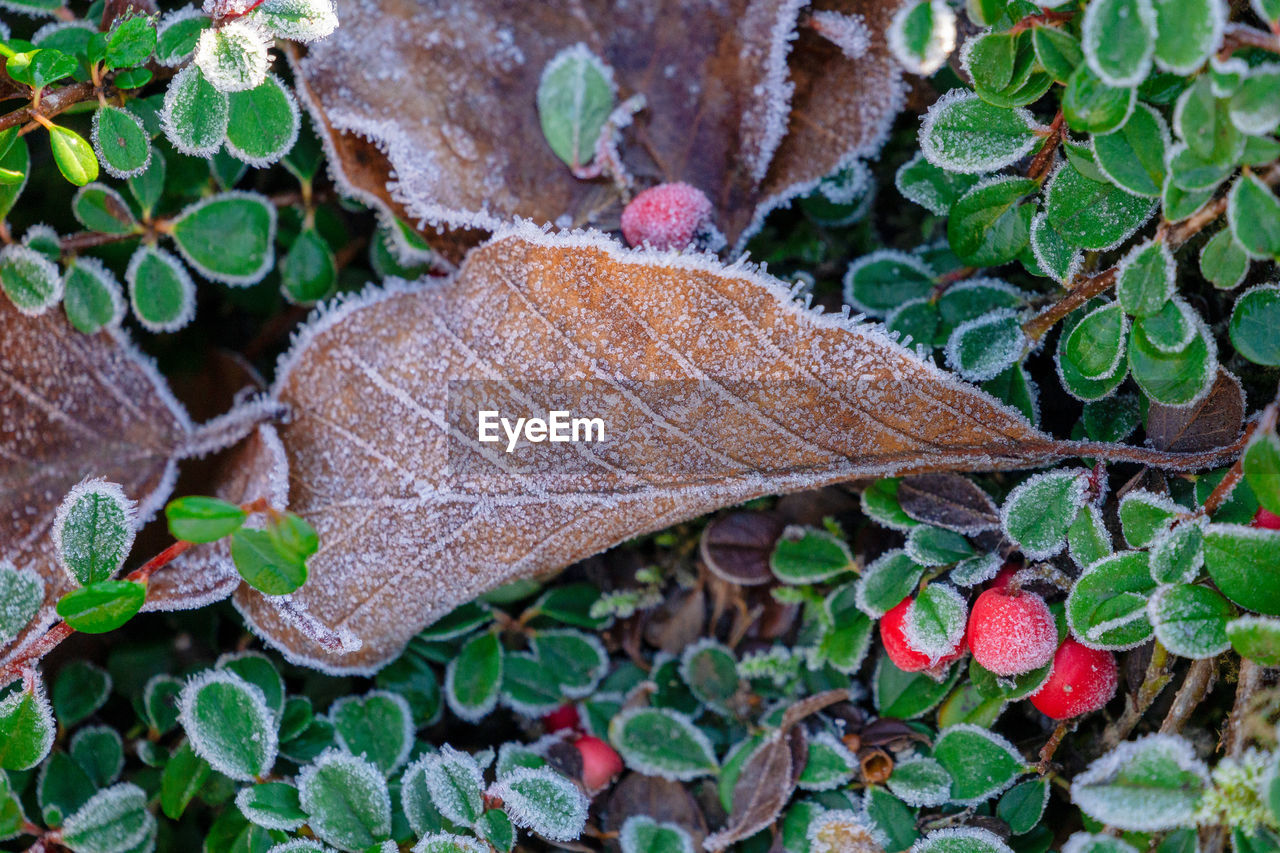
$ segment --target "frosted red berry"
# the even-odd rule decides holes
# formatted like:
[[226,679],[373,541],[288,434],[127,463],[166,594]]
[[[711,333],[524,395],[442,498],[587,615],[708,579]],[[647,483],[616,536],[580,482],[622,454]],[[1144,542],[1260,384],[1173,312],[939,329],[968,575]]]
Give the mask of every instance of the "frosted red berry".
[[686,183],[678,182],[655,186],[640,193],[626,206],[621,217],[621,228],[628,244],[637,247],[645,244],[659,250],[682,249],[692,244],[700,231],[711,223],[712,203],[702,191]]
[[543,716],[544,729],[549,733],[565,730],[573,730],[578,728],[580,724],[580,718],[576,706],[572,704],[566,704]]
[[583,764],[582,777],[583,782],[588,791],[597,791],[609,784],[623,769],[623,763],[618,753],[605,741],[590,735],[583,735],[573,742],[581,755]]
[[929,656],[913,648],[908,641],[904,631],[906,618],[914,599],[910,595],[885,614],[880,621],[880,637],[890,659],[897,668],[905,672],[914,672],[943,667],[960,657],[964,653],[965,642],[963,638],[957,643],[952,652],[939,659],[936,664],[931,663]]
[[1057,628],[1052,614],[1043,598],[1034,593],[1024,591],[1012,592],[993,588],[983,592],[973,604],[968,621],[968,642],[975,661],[987,670],[1002,676],[1012,676],[1029,672],[1045,665],[1053,658],[1058,640]]
[[1118,682],[1118,668],[1113,654],[1107,651],[1091,649],[1069,637],[1055,653],[1050,677],[1043,686],[1029,697],[1032,704],[1045,715],[1056,720],[1066,720],[1101,708],[1108,703],[1116,691]]
[[1260,507],[1256,513],[1252,522],[1252,526],[1258,528],[1274,530],[1280,530],[1280,516]]

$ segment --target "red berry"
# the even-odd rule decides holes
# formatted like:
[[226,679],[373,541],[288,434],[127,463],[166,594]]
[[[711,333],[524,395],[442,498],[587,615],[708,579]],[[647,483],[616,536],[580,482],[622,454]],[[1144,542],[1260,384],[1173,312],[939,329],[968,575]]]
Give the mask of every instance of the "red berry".
[[1004,589],[988,589],[979,596],[972,607],[968,623],[968,643],[975,659],[981,666],[998,675],[1005,676],[1018,675],[1039,668],[1050,661],[1056,649],[1058,636],[1054,618],[1043,598],[1034,593],[1023,591],[1011,593]]
[[988,585],[987,589],[995,589],[1003,591],[1007,589],[1012,579],[1022,567],[1015,563],[1005,563],[996,576]]
[[567,729],[577,729],[581,723],[577,707],[571,703],[563,705],[559,708],[545,715],[542,719],[545,730],[549,733]]
[[896,667],[905,672],[915,672],[933,668],[941,668],[959,658],[964,653],[965,643],[963,636],[952,652],[939,659],[935,665],[931,663],[929,656],[912,648],[906,637],[904,630],[906,617],[914,600],[909,595],[883,616],[880,622],[880,635],[887,654]]
[[632,246],[648,245],[659,250],[683,249],[692,243],[700,230],[709,224],[712,211],[711,202],[702,191],[686,183],[678,182],[651,187],[637,195],[625,208],[621,217],[621,227],[627,243]]
[[604,741],[591,735],[583,735],[573,742],[581,755],[583,767],[582,774],[583,783],[590,792],[602,789],[623,770],[623,763],[618,753]]
[[1252,522],[1252,526],[1263,529],[1280,530],[1280,515],[1275,514],[1260,506]]
[[1029,697],[1032,704],[1044,714],[1055,720],[1069,719],[1104,707],[1115,693],[1118,682],[1118,668],[1114,657],[1109,651],[1090,649],[1069,637],[1056,652],[1050,677],[1040,689]]

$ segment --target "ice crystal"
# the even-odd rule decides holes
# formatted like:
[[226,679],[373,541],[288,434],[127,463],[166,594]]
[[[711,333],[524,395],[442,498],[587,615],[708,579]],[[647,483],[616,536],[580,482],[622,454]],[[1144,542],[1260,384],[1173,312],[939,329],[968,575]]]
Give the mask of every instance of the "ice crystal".
[[864,18],[857,14],[848,14],[826,9],[813,11],[810,15],[810,25],[825,38],[837,46],[850,59],[858,59],[866,54],[872,43],[872,35]]
[[264,81],[271,61],[269,50],[271,43],[270,34],[258,23],[249,19],[236,19],[219,28],[211,28],[202,33],[195,49],[193,61],[210,83],[221,92],[237,92],[253,89]]
[[1198,806],[1195,817],[1198,824],[1228,826],[1247,835],[1252,834],[1259,825],[1280,830],[1280,820],[1268,804],[1269,789],[1276,775],[1277,759],[1273,754],[1250,748],[1238,757],[1228,756],[1221,759],[1211,774],[1211,786]]
[[589,803],[586,797],[571,780],[548,768],[533,768],[519,767],[507,774],[487,791],[488,796],[501,799],[505,810],[514,823],[553,841],[572,841],[580,835],[585,825]]
[[435,806],[442,815],[454,823],[464,826],[471,826],[483,811],[482,791],[484,782],[481,768],[473,757],[446,744],[436,754],[424,756],[419,765],[425,776],[426,785]]

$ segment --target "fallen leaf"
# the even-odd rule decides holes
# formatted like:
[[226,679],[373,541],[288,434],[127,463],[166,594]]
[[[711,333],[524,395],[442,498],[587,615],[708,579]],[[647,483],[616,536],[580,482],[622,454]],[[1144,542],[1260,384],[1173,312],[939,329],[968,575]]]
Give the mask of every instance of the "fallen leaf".
[[675,824],[688,832],[696,849],[700,849],[708,831],[705,817],[696,800],[686,787],[679,782],[631,772],[614,786],[609,795],[608,804],[604,819],[605,831],[619,832],[626,819],[633,816],[647,816],[658,822]]
[[759,585],[772,583],[774,579],[770,565],[770,558],[777,540],[781,536],[785,525],[775,514],[756,511],[732,512],[715,520],[704,529],[700,542],[700,555],[710,571],[721,579],[743,586]]
[[1182,452],[1200,451],[1229,444],[1241,434],[1245,413],[1245,398],[1240,382],[1234,375],[1220,368],[1214,383],[1204,397],[1190,406],[1174,407],[1152,402],[1148,414],[1147,433],[1152,445],[1158,449]]
[[897,496],[904,513],[914,520],[970,535],[998,528],[1000,524],[998,510],[990,496],[970,480],[958,474],[947,472],[938,472],[907,477],[900,482]]
[[722,851],[735,842],[753,835],[774,822],[790,799],[800,772],[794,769],[795,762],[792,733],[800,734],[802,754],[804,741],[802,729],[777,730],[760,744],[744,762],[733,790],[731,811],[725,827],[706,838],[703,847],[709,851]]
[[[804,0],[669,0],[622,5],[602,0],[562,0],[516,5],[489,0],[420,4],[394,0],[341,0],[337,10],[344,26],[295,62],[300,93],[327,140],[333,173],[344,192],[394,211],[411,223],[494,230],[518,217],[561,227],[615,222],[623,199],[610,180],[577,180],[544,141],[534,98],[545,65],[561,50],[583,42],[613,69],[619,102],[639,93],[647,102],[621,137],[621,162],[641,185],[682,180],[706,192],[715,205],[717,225],[732,245],[797,190],[807,188],[851,157],[874,154],[902,100],[900,72],[882,45],[856,60],[837,61],[840,50],[812,32],[799,34],[801,47],[818,55],[797,58],[795,74],[803,95],[792,108],[792,70],[787,66]],[[866,15],[871,26],[883,27],[895,5],[879,0],[838,4]],[[775,152],[786,154],[786,163],[772,167]]]
[[[522,224],[472,252],[456,276],[445,282],[397,283],[329,306],[303,330],[279,367],[272,394],[293,411],[279,429],[288,464],[290,505],[318,529],[322,548],[310,561],[310,580],[289,602],[314,625],[364,645],[334,654],[257,593],[242,586],[235,598],[252,627],[293,660],[330,671],[369,672],[391,660],[417,631],[462,602],[511,579],[545,574],[639,534],[752,498],[865,477],[939,470],[987,470],[1033,467],[1082,453],[1108,459],[1153,458],[1147,449],[1060,441],[1035,430],[1023,416],[896,343],[878,326],[815,312],[794,300],[787,286],[745,265],[723,266],[708,256],[630,251],[595,233],[553,234]],[[522,443],[516,450],[476,440],[478,411],[494,410],[514,419],[553,409],[604,418],[609,439],[600,443]],[[1218,454],[1156,456],[1163,462],[1204,466]]]

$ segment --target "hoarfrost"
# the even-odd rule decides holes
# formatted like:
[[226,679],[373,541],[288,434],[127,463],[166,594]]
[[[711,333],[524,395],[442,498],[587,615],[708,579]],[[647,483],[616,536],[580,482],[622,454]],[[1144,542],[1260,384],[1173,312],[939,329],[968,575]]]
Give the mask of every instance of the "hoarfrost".
[[128,498],[119,485],[100,478],[85,479],[71,489],[58,507],[51,532],[54,549],[64,570],[74,582],[84,585],[113,577],[128,556],[137,529],[136,503]]
[[551,769],[519,767],[515,769],[489,788],[487,796],[501,798],[505,810],[515,824],[553,841],[572,841],[581,834],[586,822],[589,801],[573,782]]
[[1196,755],[1192,744],[1180,736],[1165,734],[1151,734],[1120,745],[1092,763],[1071,782],[1072,800],[1090,817],[1123,830],[1149,832],[1175,828],[1192,822],[1197,804],[1209,781],[1208,768]]
[[[212,669],[200,673],[189,680],[179,695],[179,721],[187,735],[193,750],[216,770],[233,779],[247,781],[266,775],[274,764],[278,748],[276,721],[261,689],[228,671]],[[242,742],[240,735],[246,724],[251,734]],[[237,721],[229,726],[230,718]]]
[[451,822],[463,826],[472,826],[484,810],[482,792],[484,783],[481,768],[473,757],[446,744],[437,753],[425,756],[416,764],[425,775],[426,785],[436,809]]
[[864,56],[871,47],[873,36],[864,18],[857,14],[847,14],[832,10],[823,9],[811,12],[809,20],[812,27],[823,36],[840,48],[847,58],[855,60]]
[[130,783],[122,783],[97,792],[85,804],[66,820],[61,829],[61,837],[66,845],[79,853],[118,853],[139,846],[155,829],[155,818],[146,810],[147,796],[142,789]]
[[271,36],[259,23],[249,19],[236,19],[216,29],[207,29],[201,35],[195,49],[193,61],[211,84],[220,91],[229,93],[253,89],[264,81],[271,61],[269,51]]

